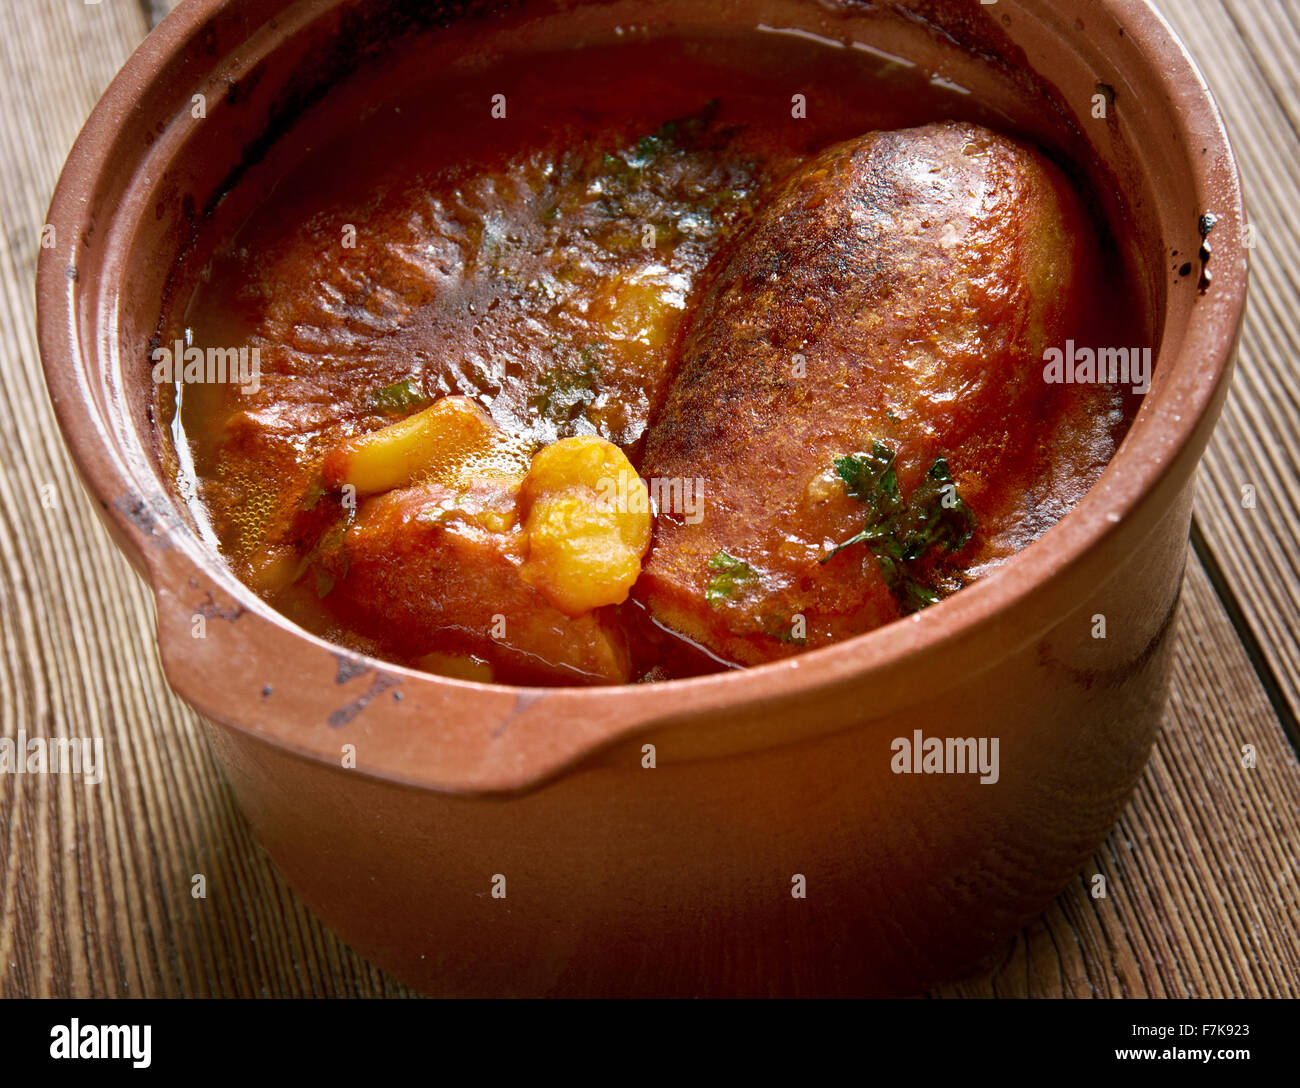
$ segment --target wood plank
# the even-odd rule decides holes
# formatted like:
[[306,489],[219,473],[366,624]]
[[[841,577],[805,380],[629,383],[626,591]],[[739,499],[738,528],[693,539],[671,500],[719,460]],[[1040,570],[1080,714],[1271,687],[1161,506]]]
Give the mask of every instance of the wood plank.
[[[1300,393],[1296,379],[1300,345],[1300,269],[1294,260],[1300,235],[1300,207],[1296,199],[1296,179],[1300,174],[1300,87],[1296,59],[1300,54],[1300,6],[1289,0],[1160,0],[1159,5],[1198,61],[1223,110],[1244,177],[1249,218],[1256,231],[1250,302],[1233,391],[1198,478],[1197,518],[1214,558],[1238,600],[1269,669],[1276,677],[1291,721],[1300,716],[1300,505],[1297,501],[1297,453],[1300,449]],[[1243,507],[1243,487],[1255,488],[1256,507]]]
[[149,27],[156,27],[163,18],[181,2],[181,0],[139,0],[142,7]]
[[[168,692],[158,666],[149,596],[109,542],[74,478],[45,399],[32,325],[32,286],[38,234],[57,169],[94,100],[147,27],[148,0],[106,0],[99,5],[21,0],[0,5],[0,40],[6,108],[0,112],[0,393],[14,421],[0,477],[0,715],[5,735],[104,736],[110,771],[103,784],[87,788],[64,776],[5,776],[0,782],[0,995],[381,996],[407,993],[322,928],[294,897],[250,838],[192,712]],[[1192,563],[1178,639],[1173,696],[1155,756],[1132,804],[1088,871],[984,975],[937,990],[938,995],[1294,994],[1299,971],[1295,803],[1300,771],[1204,572]],[[1294,281],[1284,276],[1257,295],[1239,390],[1201,486],[1202,518],[1218,558],[1251,603],[1251,616],[1288,684],[1286,612],[1267,612],[1263,586],[1294,588],[1294,510],[1280,509],[1294,466],[1294,390],[1287,387],[1295,338]],[[1293,171],[1295,94],[1284,60],[1267,57],[1249,80],[1220,87],[1226,109],[1250,127],[1257,109],[1270,114],[1248,138],[1260,161]],[[1290,42],[1296,24],[1287,8],[1284,28],[1256,27],[1278,4],[1188,0],[1170,14],[1181,20],[1209,19],[1246,48]],[[1296,238],[1296,215],[1281,198],[1289,174],[1279,173],[1256,208],[1262,246],[1280,263]],[[1275,501],[1246,517],[1229,508],[1240,482],[1252,482]],[[1244,62],[1222,60],[1219,41],[1197,53],[1241,77]],[[1109,897],[1093,901],[1087,879],[1096,870],[1109,877]],[[1241,770],[1236,751],[1249,741],[1260,751],[1254,771]],[[190,898],[190,878],[197,871],[208,877],[209,899]],[[1261,96],[1271,78],[1279,93]]]

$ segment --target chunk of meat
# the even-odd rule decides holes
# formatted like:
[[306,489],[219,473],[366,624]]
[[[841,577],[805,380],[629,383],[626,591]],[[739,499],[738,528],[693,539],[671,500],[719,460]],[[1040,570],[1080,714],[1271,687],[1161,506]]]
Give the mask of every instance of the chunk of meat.
[[650,429],[641,473],[658,480],[699,477],[706,481],[702,520],[662,512],[637,594],[660,621],[733,661],[751,665],[866,631],[901,615],[900,606],[868,548],[857,544],[824,563],[835,547],[864,529],[865,505],[849,496],[834,461],[879,442],[895,453],[898,490],[905,500],[943,457],[980,526],[960,556],[964,568],[978,559],[982,543],[1040,467],[1043,437],[1034,424],[1058,415],[1069,391],[1042,381],[1042,353],[1075,326],[1074,303],[1094,266],[1089,221],[1063,175],[1036,152],[974,125],[946,123],[910,130],[876,133],[829,148],[790,175],[720,256],[685,333],[680,367],[663,410]]
[[344,537],[345,569],[329,596],[336,610],[355,630],[380,642],[385,651],[406,662],[441,654],[482,659],[490,664],[496,681],[518,683],[620,683],[628,680],[630,669],[627,641],[612,609],[598,609],[570,618],[519,576],[527,551],[527,537],[517,515],[518,481],[482,479],[460,490],[437,484],[390,492],[364,501]]

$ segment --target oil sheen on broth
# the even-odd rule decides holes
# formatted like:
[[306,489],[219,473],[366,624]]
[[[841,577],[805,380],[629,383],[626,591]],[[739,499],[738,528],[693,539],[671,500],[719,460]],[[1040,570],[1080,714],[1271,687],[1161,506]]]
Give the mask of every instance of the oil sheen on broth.
[[[959,589],[1037,537],[1075,505],[1111,457],[1134,409],[1132,395],[1106,385],[1044,386],[1041,348],[1065,340],[1141,345],[1110,231],[1067,175],[1035,152],[973,125],[1008,133],[1007,121],[906,64],[797,37],[758,32],[537,53],[444,84],[408,73],[338,89],[326,135],[295,151],[250,215],[219,206],[194,251],[203,262],[158,339],[259,352],[260,386],[191,383],[164,390],[161,407],[176,440],[178,488],[242,581],[298,623],[340,645],[465,679],[552,684],[661,680],[776,659],[877,627]],[[620,467],[681,483],[700,509],[660,510],[643,557],[637,520],[590,513],[592,473]],[[506,117],[492,117],[493,95],[505,95]],[[792,109],[792,85],[814,106]]]

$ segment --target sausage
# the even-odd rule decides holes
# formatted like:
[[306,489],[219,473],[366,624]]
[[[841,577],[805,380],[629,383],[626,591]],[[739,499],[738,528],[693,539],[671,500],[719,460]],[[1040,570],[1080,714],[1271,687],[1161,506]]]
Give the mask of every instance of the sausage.
[[910,504],[928,488],[932,497],[946,472],[971,531],[950,541],[956,554],[922,557],[911,565],[939,592],[956,589],[1016,508],[1016,494],[1042,465],[1042,430],[1074,393],[1042,381],[1042,353],[1078,324],[1081,290],[1099,260],[1086,213],[1062,172],[1035,151],[976,125],[950,122],[874,134],[830,147],[789,175],[711,265],[684,335],[679,366],[659,417],[652,422],[640,471],[651,480],[704,479],[703,519],[662,510],[637,594],[657,620],[733,662],[753,665],[870,630],[914,607],[868,544],[834,550],[863,530],[870,509],[852,495],[842,457],[879,450],[893,463],[899,501]]

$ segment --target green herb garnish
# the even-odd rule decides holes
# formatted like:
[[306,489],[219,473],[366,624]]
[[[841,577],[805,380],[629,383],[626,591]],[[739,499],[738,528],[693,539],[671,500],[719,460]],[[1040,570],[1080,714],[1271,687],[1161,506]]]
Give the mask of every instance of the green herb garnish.
[[309,512],[313,510],[326,493],[326,490],[322,482],[318,479],[312,483],[302,497],[300,504],[303,510]]
[[720,572],[710,580],[706,589],[706,600],[711,606],[715,606],[721,601],[733,599],[746,583],[754,579],[756,572],[745,562],[720,550],[709,561],[708,568]]
[[[894,465],[896,457],[894,451],[878,441],[873,441],[870,453],[854,453],[838,459],[834,462],[837,473],[845,483],[848,495],[870,507],[869,525],[882,523],[904,509]],[[870,538],[865,531],[851,542],[855,543]]]
[[332,570],[319,566],[313,565],[311,569],[315,580],[317,597],[323,599],[330,593],[336,584],[336,577]]
[[975,527],[975,518],[969,507],[960,496],[946,460],[939,457],[913,493],[906,509],[895,528],[895,536],[901,540],[904,560],[918,559],[932,548],[939,547],[946,553],[958,552],[970,539]]
[[943,555],[959,551],[970,539],[975,527],[975,516],[959,494],[945,458],[938,458],[906,503],[902,500],[895,470],[896,451],[875,440],[870,453],[853,453],[835,461],[836,471],[844,481],[848,494],[868,507],[867,526],[820,561],[824,564],[852,545],[864,543],[876,558],[888,588],[905,610],[915,612],[939,600],[939,590],[921,575],[918,568],[937,548]]
[[781,615],[772,615],[765,618],[764,630],[767,635],[789,645],[803,646],[807,644],[806,636],[795,637],[794,632],[794,625],[789,617]]
[[705,103],[701,110],[692,115],[667,121],[652,133],[641,137],[637,142],[635,156],[629,164],[639,167],[646,165],[659,155],[695,145],[716,118],[720,108],[720,99],[714,98]]
[[390,414],[404,412],[429,400],[425,395],[419,383],[413,379],[407,378],[372,392],[367,399],[367,406],[373,410]]
[[445,523],[458,513],[466,496],[463,491],[455,500],[445,499],[430,507],[423,508],[414,516],[414,520],[421,523],[440,525]]
[[355,516],[355,508],[338,501],[338,496],[329,496],[332,508],[325,512],[325,518],[317,532],[313,543],[302,555],[290,580],[290,584],[297,584],[310,570],[314,580],[318,596],[323,598],[331,592],[337,580],[346,577],[349,565],[345,542],[345,535]]
[[553,345],[557,360],[555,365],[540,378],[537,392],[530,400],[530,404],[542,418],[558,423],[571,422],[583,416],[588,405],[595,400],[608,345],[599,341],[584,346],[576,353],[568,346],[557,342]]

